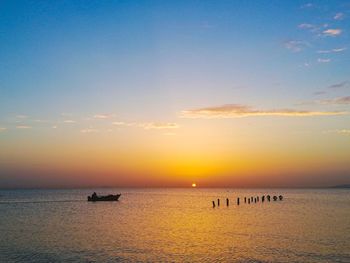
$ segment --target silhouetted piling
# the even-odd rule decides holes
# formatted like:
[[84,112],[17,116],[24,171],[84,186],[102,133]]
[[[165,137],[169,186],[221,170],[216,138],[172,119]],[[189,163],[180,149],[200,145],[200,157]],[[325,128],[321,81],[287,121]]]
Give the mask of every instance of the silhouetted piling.
[[240,198],[238,196],[237,201],[237,205],[241,204],[240,203]]
[[252,198],[254,197],[251,197],[251,201],[252,203],[254,199]]
[[229,206],[229,200],[230,199],[226,198],[226,205]]
[[220,205],[220,199],[217,199],[217,203],[219,207]]
[[277,201],[277,196],[273,196],[273,200],[276,201]]
[[262,196],[262,202],[266,201],[265,200],[265,196]]
[[270,203],[270,195],[267,195],[267,199]]
[[247,200],[245,196],[244,198],[244,203],[246,203],[246,199]]
[[282,201],[283,200],[283,196],[281,195],[279,195],[279,200]]
[[250,204],[250,199],[248,199],[248,204]]
[[254,202],[256,203],[257,202],[257,198],[254,198]]
[[259,202],[259,196],[257,196],[257,202]]

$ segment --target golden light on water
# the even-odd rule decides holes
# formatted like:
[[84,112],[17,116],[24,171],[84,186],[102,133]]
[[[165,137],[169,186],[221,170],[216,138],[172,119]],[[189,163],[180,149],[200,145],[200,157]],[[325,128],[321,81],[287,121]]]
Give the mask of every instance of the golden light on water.
[[194,188],[196,188],[197,187],[196,183],[193,183],[192,186]]

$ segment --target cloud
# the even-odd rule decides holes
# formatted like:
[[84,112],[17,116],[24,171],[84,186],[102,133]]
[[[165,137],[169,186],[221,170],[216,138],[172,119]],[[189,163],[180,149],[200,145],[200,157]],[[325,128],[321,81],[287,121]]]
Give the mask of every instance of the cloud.
[[313,4],[312,3],[308,3],[303,5],[302,4],[301,8],[309,8],[313,7]]
[[83,129],[79,132],[84,133],[91,133],[98,132],[98,130],[97,129],[93,129],[89,128],[87,129]]
[[125,123],[124,122],[116,121],[111,123],[114,125],[124,125]]
[[114,125],[123,126],[138,126],[138,124],[133,122],[129,122],[128,124],[128,122],[116,121],[111,123]]
[[343,133],[350,134],[350,130],[344,129],[340,130],[337,130],[338,133]]
[[347,111],[308,111],[289,109],[260,110],[254,110],[251,106],[245,105],[233,104],[223,105],[223,106],[203,108],[199,109],[189,110],[182,111],[182,117],[189,118],[233,118],[237,117],[260,116],[304,116],[327,115],[332,115],[347,114]]
[[179,127],[176,123],[146,123],[141,125],[143,126],[141,127],[144,127],[146,129],[175,129]]
[[335,52],[337,53],[338,52],[342,52],[346,50],[346,48],[341,48],[337,49],[325,50],[319,50],[316,52],[322,54]]
[[117,122],[112,122],[113,125],[124,126],[129,126],[140,127],[146,129],[174,129],[180,127],[175,123],[141,123],[129,122],[131,123],[126,122],[116,121]]
[[303,24],[298,25],[299,28],[308,29],[312,32],[316,32],[320,30],[320,28],[314,25],[305,23]]
[[58,127],[55,125],[51,127],[54,129],[56,129]]
[[350,130],[348,129],[342,129],[338,130],[331,130],[323,131],[323,133],[334,133],[345,134],[349,134],[350,136]]
[[333,18],[336,20],[342,20],[344,16],[344,14],[340,12],[341,13],[337,13]]
[[16,118],[21,119],[25,119],[28,117],[25,115],[16,115]]
[[300,41],[290,40],[292,41],[285,42],[284,45],[287,49],[292,50],[294,52],[299,52],[303,50],[305,46],[308,46],[309,44],[309,43],[304,41]]
[[311,24],[309,24],[303,23],[305,24],[301,24],[297,27],[302,28],[311,28],[315,27]]
[[76,123],[76,121],[72,120],[65,120],[62,122],[67,123]]
[[7,129],[5,128],[1,128],[0,126],[0,131],[3,131]]
[[33,127],[27,126],[16,126],[17,129],[29,129]]
[[109,114],[97,114],[93,115],[93,118],[98,119],[106,119],[111,117],[111,115]]
[[350,104],[350,96],[344,96],[346,97],[342,97],[334,98],[329,100],[325,100],[317,101],[317,103],[322,104],[339,104],[343,105],[346,104],[344,105]]
[[340,83],[334,84],[328,87],[330,89],[339,89],[346,88],[349,82],[347,81],[345,81]]
[[332,60],[330,59],[324,59],[318,58],[318,60],[316,60],[320,63],[328,63]]
[[338,49],[332,49],[333,52],[341,52],[347,49],[345,48],[340,48]]
[[323,34],[327,36],[335,36],[341,34],[342,30],[340,29],[328,29],[324,31],[323,30]]

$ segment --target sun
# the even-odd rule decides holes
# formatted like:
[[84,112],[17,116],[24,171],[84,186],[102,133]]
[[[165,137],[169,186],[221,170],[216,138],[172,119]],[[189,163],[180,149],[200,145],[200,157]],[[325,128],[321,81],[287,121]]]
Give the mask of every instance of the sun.
[[197,187],[196,183],[192,183],[192,187],[195,188]]

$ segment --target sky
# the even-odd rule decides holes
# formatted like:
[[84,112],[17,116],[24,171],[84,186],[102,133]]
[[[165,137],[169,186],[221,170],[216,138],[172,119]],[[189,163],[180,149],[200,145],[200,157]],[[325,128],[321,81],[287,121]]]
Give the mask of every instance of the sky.
[[199,187],[316,187],[350,183],[350,1],[92,1],[13,1],[1,0],[0,5],[0,187],[190,187],[194,182]]

